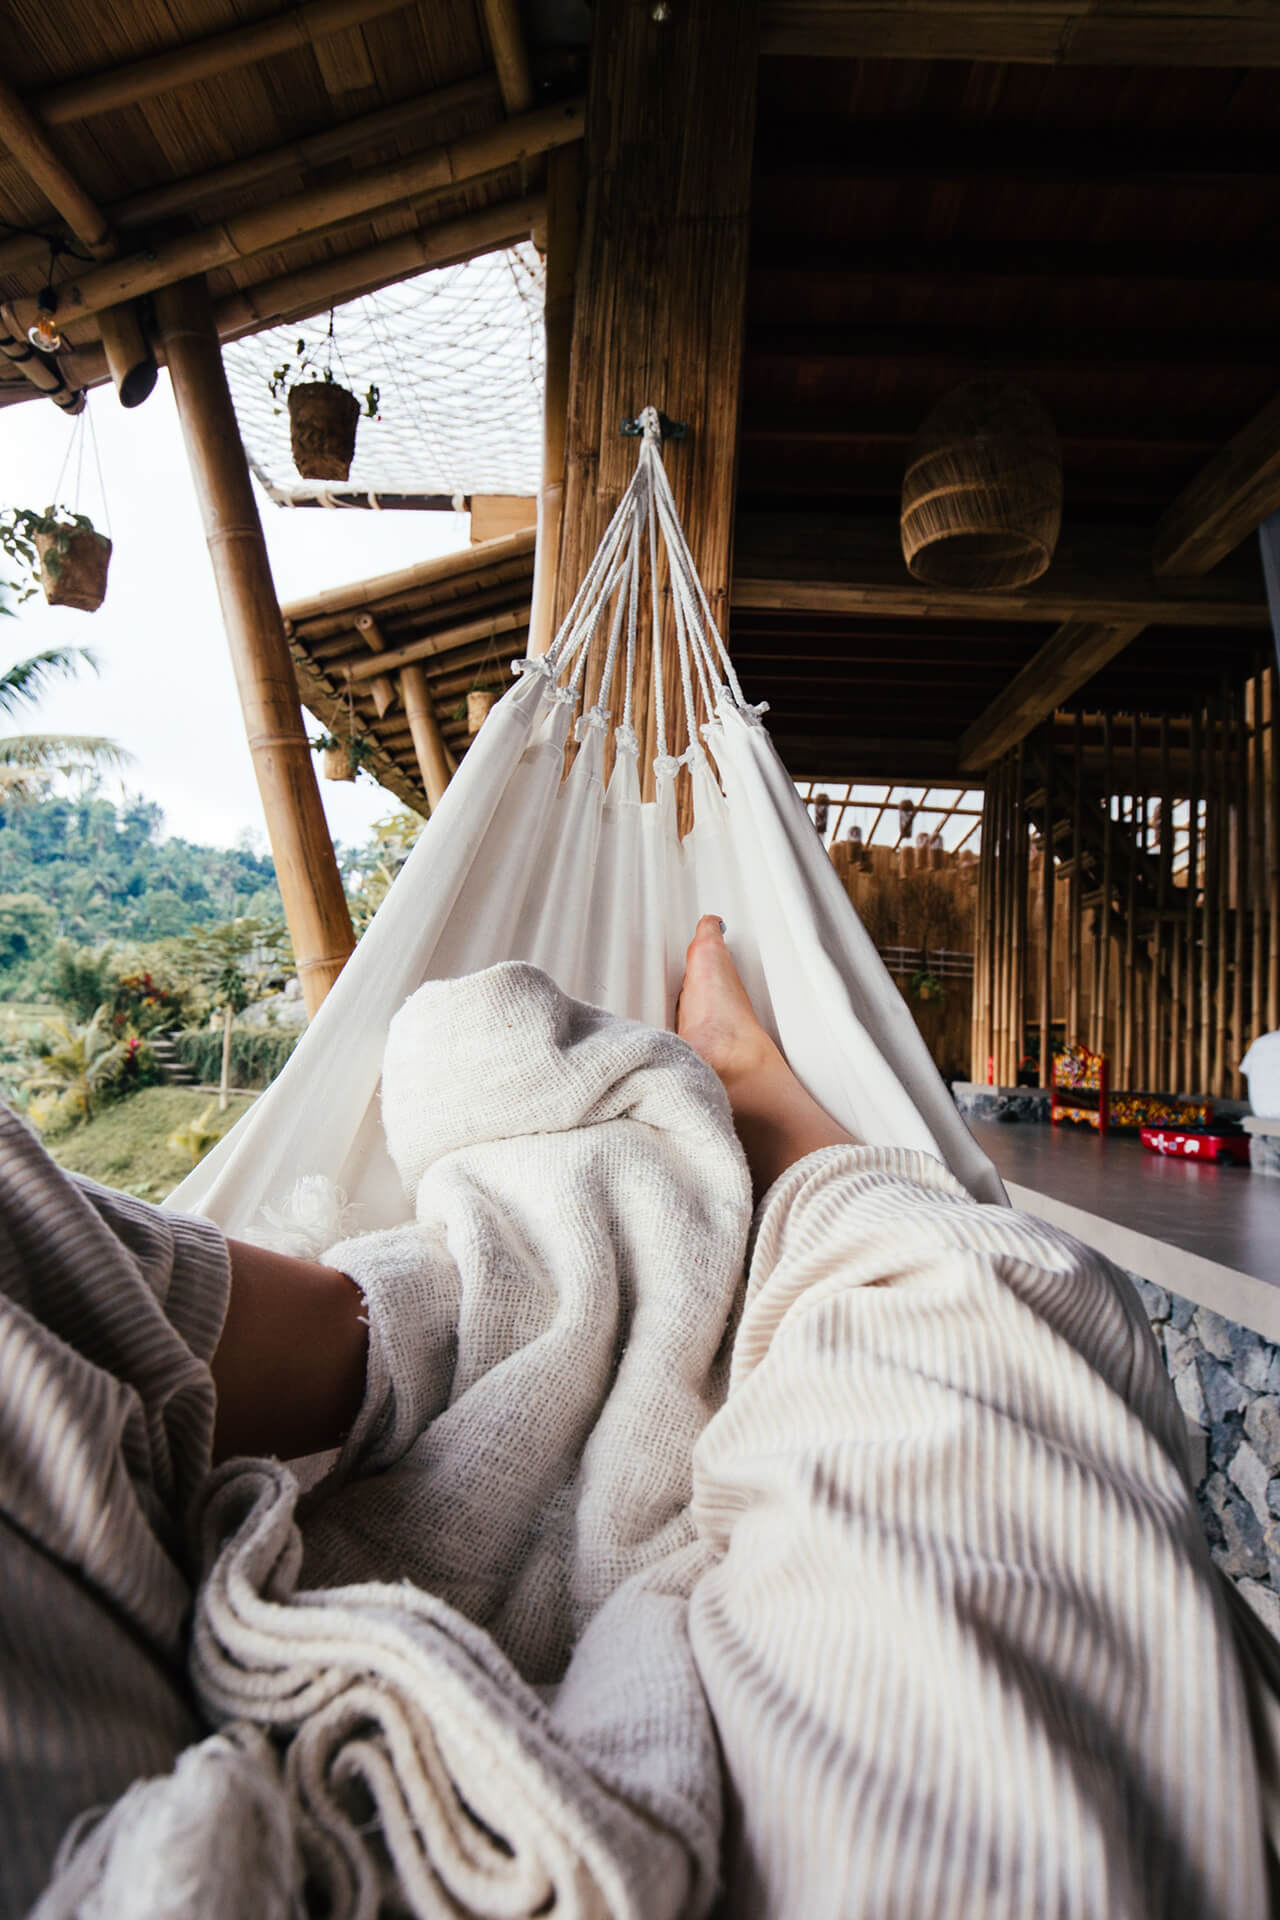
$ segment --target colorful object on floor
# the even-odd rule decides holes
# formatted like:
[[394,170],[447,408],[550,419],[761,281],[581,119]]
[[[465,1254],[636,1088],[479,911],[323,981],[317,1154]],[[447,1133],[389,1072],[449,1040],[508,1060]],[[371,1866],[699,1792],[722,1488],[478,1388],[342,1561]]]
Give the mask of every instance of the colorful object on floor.
[[1144,1128],[1200,1129],[1208,1127],[1214,1115],[1211,1102],[1143,1092],[1113,1093],[1110,1103],[1111,1126],[1115,1129],[1140,1130]]
[[1139,1133],[1142,1143],[1148,1150],[1172,1157],[1195,1159],[1212,1163],[1250,1165],[1250,1139],[1245,1133],[1212,1132],[1144,1125]]
[[1109,1062],[1105,1055],[1094,1052],[1077,1042],[1054,1055],[1051,1078],[1050,1125],[1072,1122],[1094,1127],[1102,1137],[1107,1133],[1110,1119],[1109,1081]]

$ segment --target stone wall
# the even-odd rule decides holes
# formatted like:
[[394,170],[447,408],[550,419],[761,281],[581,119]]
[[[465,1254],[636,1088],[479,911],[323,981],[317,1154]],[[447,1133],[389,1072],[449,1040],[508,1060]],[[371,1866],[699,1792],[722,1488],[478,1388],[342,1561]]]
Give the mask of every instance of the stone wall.
[[1280,1348],[1248,1329],[1132,1274],[1188,1425],[1201,1516],[1215,1562],[1228,1574],[1270,1631],[1280,1640]]

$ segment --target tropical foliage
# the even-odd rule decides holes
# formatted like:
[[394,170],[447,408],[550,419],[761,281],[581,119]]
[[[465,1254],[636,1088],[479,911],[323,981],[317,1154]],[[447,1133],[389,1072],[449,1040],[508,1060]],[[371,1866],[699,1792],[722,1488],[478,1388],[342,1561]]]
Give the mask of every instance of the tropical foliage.
[[[52,774],[91,770],[119,770],[132,758],[110,740],[100,736],[31,732],[0,733],[0,803],[9,807],[32,800],[47,791]],[[9,718],[28,712],[52,683],[73,677],[85,668],[97,671],[95,656],[85,648],[51,648],[16,662],[0,674],[0,715]]]
[[35,1065],[23,1088],[31,1104],[32,1116],[39,1125],[90,1119],[99,1103],[154,1079],[154,1062],[144,1041],[136,1034],[117,1034],[108,1007],[102,1005],[88,1022],[79,1024],[60,1018],[50,1019],[34,1041]]

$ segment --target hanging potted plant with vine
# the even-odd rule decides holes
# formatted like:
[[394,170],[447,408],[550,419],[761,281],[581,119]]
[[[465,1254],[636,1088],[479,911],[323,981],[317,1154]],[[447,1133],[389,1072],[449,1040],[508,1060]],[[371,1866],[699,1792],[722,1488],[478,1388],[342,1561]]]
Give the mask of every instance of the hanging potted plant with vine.
[[54,504],[41,511],[23,507],[0,509],[0,551],[15,569],[18,577],[11,582],[20,601],[29,597],[38,584],[49,604],[93,612],[104,602],[113,542],[95,528],[89,516]]
[[335,376],[333,365],[335,351],[334,316],[330,310],[324,366],[313,357],[304,338],[297,339],[294,359],[275,368],[268,383],[271,396],[288,407],[292,456],[299,476],[310,480],[347,481],[352,463],[360,417],[377,418],[380,399],[379,387],[371,384],[363,396],[358,396]]
[[370,743],[353,735],[342,737],[327,731],[309,740],[312,750],[319,753],[322,776],[330,780],[353,782],[367,765],[371,755]]

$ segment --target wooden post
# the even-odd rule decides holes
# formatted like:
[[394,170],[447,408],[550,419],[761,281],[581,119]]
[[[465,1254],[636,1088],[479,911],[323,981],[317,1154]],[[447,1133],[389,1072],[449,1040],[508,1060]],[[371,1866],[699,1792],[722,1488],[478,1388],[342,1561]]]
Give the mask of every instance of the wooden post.
[[1172,963],[1172,945],[1166,925],[1172,870],[1172,809],[1169,723],[1167,714],[1160,717],[1159,728],[1160,827],[1158,841],[1157,916],[1152,961],[1153,992],[1152,996],[1154,1083],[1158,1090],[1172,1081],[1175,1072],[1170,1064],[1171,1047],[1166,1041],[1170,1008],[1170,995],[1166,986]]
[[1216,704],[1211,700],[1206,703],[1203,763],[1204,793],[1203,866],[1201,901],[1200,1004],[1199,1035],[1199,1091],[1206,1094],[1212,1090],[1212,1002],[1214,959],[1213,936],[1213,914],[1217,883],[1217,773],[1218,733]]
[[1269,818],[1268,939],[1267,1026],[1270,1031],[1280,1030],[1280,667],[1272,663],[1265,674],[1268,729],[1266,764],[1267,810]]
[[1125,955],[1123,1016],[1120,1079],[1124,1089],[1131,1090],[1134,1085],[1135,1030],[1137,998],[1135,972],[1136,923],[1136,873],[1138,861],[1138,806],[1139,760],[1138,723],[1136,714],[1131,720],[1131,742],[1128,825],[1129,856],[1125,922]]
[[1199,890],[1200,832],[1200,715],[1193,710],[1190,720],[1189,749],[1190,760],[1189,783],[1187,891],[1185,903],[1184,948],[1184,1012],[1185,1034],[1182,1051],[1181,1089],[1189,1093],[1196,1088],[1197,985],[1196,960],[1196,910]]
[[1267,816],[1263,729],[1263,690],[1266,668],[1265,656],[1260,655],[1250,687],[1251,797],[1248,811],[1249,839],[1252,856],[1250,879],[1250,901],[1252,932],[1250,1028],[1240,1039],[1243,1046],[1262,1032],[1266,1006],[1265,897]]
[[438,805],[448,785],[452,770],[450,759],[439,725],[424,668],[420,665],[406,665],[400,671],[400,690],[421,775],[431,809]]
[[1053,783],[1054,753],[1051,727],[1045,753],[1044,814],[1041,885],[1043,946],[1040,991],[1040,1085],[1046,1087],[1050,1085],[1052,1066],[1052,1013],[1054,889],[1053,826]]
[[1248,741],[1245,723],[1245,689],[1238,684],[1233,691],[1232,706],[1234,767],[1232,785],[1235,811],[1233,961],[1231,1056],[1229,1062],[1230,1084],[1235,1098],[1245,1097],[1246,1087],[1238,1065],[1245,1051],[1246,923],[1249,866]]
[[537,505],[537,539],[528,642],[529,655],[544,655],[554,637],[554,621],[564,495],[566,444],[582,168],[582,148],[578,145],[557,150],[548,157],[544,321],[546,357],[542,476]]
[[1114,1023],[1108,1020],[1111,983],[1113,848],[1112,799],[1114,780],[1112,721],[1110,713],[1104,713],[1102,721],[1103,735],[1103,808],[1102,922],[1100,936],[1099,1004],[1099,1035],[1097,1047],[1105,1055],[1108,1051],[1108,1042],[1114,1031]]
[[[620,422],[649,403],[689,427],[689,437],[666,448],[668,471],[693,554],[722,633],[727,611],[743,344],[750,192],[758,60],[758,0],[703,0],[697,7],[675,6],[665,20],[634,0],[596,0],[586,130],[586,186],[575,305],[557,617],[562,617],[635,466],[635,442],[619,435]],[[641,739],[644,792],[651,794],[656,735],[647,675],[638,673],[633,721]],[[682,703],[670,703],[667,750],[679,754],[685,743]],[[667,687],[677,688],[673,624],[668,610],[663,648]],[[588,706],[598,697],[600,650],[585,687]]]
[[166,289],[156,304],[173,390],[202,516],[285,913],[307,1010],[314,1015],[355,944],[350,919],[303,725],[296,683],[205,284],[194,281]]
[[1072,862],[1069,896],[1068,998],[1068,1045],[1080,1041],[1082,940],[1082,802],[1083,714],[1077,709],[1074,720],[1073,743],[1072,828]]
[[1217,940],[1216,1003],[1212,1091],[1220,1097],[1226,1090],[1228,1029],[1230,1014],[1230,917],[1231,861],[1230,834],[1232,738],[1231,729],[1231,698],[1229,684],[1224,677],[1218,708],[1220,747],[1218,761],[1217,896],[1215,904]]

